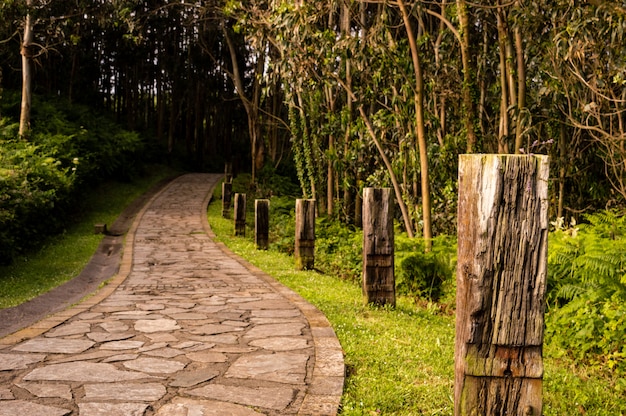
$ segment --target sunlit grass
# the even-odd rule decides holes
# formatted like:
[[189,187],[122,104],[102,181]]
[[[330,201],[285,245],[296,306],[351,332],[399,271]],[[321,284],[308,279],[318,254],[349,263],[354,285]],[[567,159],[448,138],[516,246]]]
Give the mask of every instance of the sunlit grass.
[[159,181],[173,174],[168,168],[162,167],[152,171],[152,174],[129,183],[109,182],[101,185],[85,196],[84,209],[79,218],[68,224],[65,233],[47,239],[44,245],[40,250],[18,257],[11,266],[0,266],[0,309],[18,305],[46,292],[78,275],[86,265],[102,240],[102,235],[94,235],[94,224],[101,223],[112,224],[125,207]]
[[[364,304],[360,286],[354,283],[313,271],[296,271],[293,257],[274,251],[260,251],[255,249],[252,229],[247,230],[246,238],[234,237],[233,221],[221,218],[221,207],[218,201],[209,206],[209,222],[218,239],[239,255],[300,294],[324,313],[331,323],[344,350],[347,375],[343,397],[341,415],[453,415],[454,345],[454,316],[443,314],[436,308],[419,308],[409,298],[399,297],[396,308],[377,308]],[[603,416],[626,415],[626,398],[622,379],[612,379],[608,376],[584,371],[578,364],[568,359],[555,358],[556,354],[547,347],[545,355],[544,398],[544,416],[592,415]]]

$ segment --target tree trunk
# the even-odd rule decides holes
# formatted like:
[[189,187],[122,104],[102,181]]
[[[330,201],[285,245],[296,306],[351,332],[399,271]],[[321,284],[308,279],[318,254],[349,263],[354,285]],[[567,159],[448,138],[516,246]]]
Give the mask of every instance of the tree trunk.
[[547,259],[548,221],[548,174],[549,164],[547,156],[480,155],[461,155],[459,166],[457,306],[455,356],[455,415],[542,415],[542,359]]
[[472,98],[472,86],[474,81],[475,69],[472,64],[470,50],[470,36],[471,26],[469,21],[469,17],[465,0],[457,0],[457,11],[460,25],[461,43],[461,53],[463,72],[462,98],[463,102],[463,116],[467,133],[466,153],[474,153],[477,140],[474,125],[474,116],[475,118],[474,104]]
[[21,138],[25,138],[28,134],[30,129],[30,115],[32,103],[32,79],[31,64],[33,53],[33,25],[30,10],[33,6],[33,0],[27,0],[26,4],[28,11],[25,20],[23,41],[21,46],[22,64],[22,95],[20,121],[18,134]]
[[523,122],[526,110],[526,69],[523,45],[523,41],[520,27],[518,26],[514,29],[515,35],[515,42],[517,65],[517,80],[518,96],[517,113],[516,128],[515,149],[515,153],[519,154],[523,146],[524,130],[524,124]]
[[427,146],[424,122],[424,115],[423,102],[424,90],[422,70],[416,41],[411,24],[408,13],[403,0],[399,0],[398,4],[402,13],[404,25],[407,32],[416,79],[416,87],[414,97],[415,108],[416,112],[415,119],[415,125],[419,151],[421,182],[422,204],[423,234],[426,252],[431,251],[432,245],[432,231],[431,208],[429,182],[428,165]]
[[507,74],[506,41],[506,36],[503,19],[503,14],[499,8],[497,11],[497,20],[499,47],[500,67],[501,100],[500,107],[500,116],[498,136],[498,153],[508,153],[509,151],[508,145],[509,127],[509,117],[508,113],[509,99],[509,87]]

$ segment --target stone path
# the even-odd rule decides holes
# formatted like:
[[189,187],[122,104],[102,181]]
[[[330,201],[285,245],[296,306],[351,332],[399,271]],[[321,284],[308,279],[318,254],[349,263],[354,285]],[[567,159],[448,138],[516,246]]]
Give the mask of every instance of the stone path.
[[0,340],[0,416],[29,415],[55,416],[60,415],[105,416],[156,415],[161,416],[198,415],[333,415],[337,413],[344,382],[344,366],[342,350],[328,321],[319,311],[296,294],[214,242],[204,214],[209,197],[220,175],[190,174],[176,179],[145,206],[129,231],[120,271],[109,284],[81,303]]

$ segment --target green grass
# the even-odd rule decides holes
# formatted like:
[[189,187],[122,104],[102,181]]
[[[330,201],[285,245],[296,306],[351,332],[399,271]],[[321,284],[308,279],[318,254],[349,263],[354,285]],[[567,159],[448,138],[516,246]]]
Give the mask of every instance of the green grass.
[[88,262],[100,243],[102,235],[94,235],[94,223],[105,223],[110,226],[127,205],[163,178],[170,176],[174,173],[166,167],[152,170],[152,174],[129,183],[111,182],[104,183],[85,196],[84,205],[85,209],[76,221],[68,225],[64,233],[48,238],[41,249],[18,257],[12,265],[0,267],[0,309],[15,306],[44,293],[78,275]]
[[[252,230],[248,229],[245,238],[235,238],[233,221],[221,218],[221,206],[218,199],[209,206],[209,221],[216,236],[233,251],[295,291],[317,307],[325,314],[333,326],[345,353],[347,376],[342,402],[342,415],[453,415],[454,343],[454,316],[441,313],[437,307],[421,308],[408,298],[398,297],[396,309],[365,306],[360,287],[355,283],[314,271],[295,271],[294,257],[274,251],[255,250]],[[544,400],[544,416],[592,415],[605,416],[626,415],[625,379],[589,371],[581,364],[561,357],[560,352],[546,347],[545,353]]]

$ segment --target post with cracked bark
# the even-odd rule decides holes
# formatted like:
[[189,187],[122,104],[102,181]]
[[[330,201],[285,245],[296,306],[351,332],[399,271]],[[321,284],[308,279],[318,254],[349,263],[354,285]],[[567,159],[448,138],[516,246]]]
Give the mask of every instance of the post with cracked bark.
[[367,303],[395,306],[394,243],[393,214],[393,196],[390,188],[363,188],[363,274],[362,283],[363,293]]
[[529,155],[461,155],[459,161],[457,303],[455,357],[455,416],[484,415],[511,415],[522,416],[542,414],[542,384],[543,372],[542,351],[544,323],[547,258],[548,220],[547,214],[549,161],[547,156]]
[[295,249],[294,254],[297,270],[310,270],[314,269],[315,234],[315,199],[296,199],[295,218]]
[[235,193],[234,202],[234,214],[235,232],[235,236],[245,236],[246,218],[246,194]]

